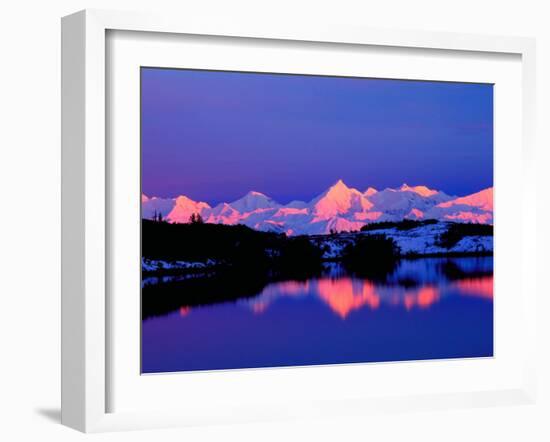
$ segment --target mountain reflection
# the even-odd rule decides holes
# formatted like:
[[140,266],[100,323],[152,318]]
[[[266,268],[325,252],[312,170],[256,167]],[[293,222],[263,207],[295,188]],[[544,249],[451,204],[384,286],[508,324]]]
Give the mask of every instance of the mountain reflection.
[[477,296],[492,300],[493,298],[493,289],[494,285],[493,276],[485,276],[487,277],[473,278],[468,278],[455,282],[455,286],[458,287],[462,295]]
[[[243,301],[255,314],[262,314],[279,298],[291,296],[315,296],[327,305],[336,314],[344,320],[352,311],[367,307],[374,311],[384,304],[391,306],[401,306],[409,310],[413,308],[427,308],[441,299],[438,287],[428,286],[417,288],[411,288],[376,285],[369,281],[345,277],[346,278],[333,279],[327,278],[312,280],[302,283],[292,281],[291,286],[293,291],[285,291],[289,286],[288,282],[271,284],[257,297],[252,299]],[[466,294],[476,294],[474,285],[468,285]],[[470,284],[475,284],[474,280],[469,280]]]
[[[444,274],[424,273],[410,273],[415,266],[415,261],[405,261],[389,278],[385,284],[345,275],[338,266],[330,270],[330,276],[310,279],[306,281],[288,281],[272,283],[265,287],[257,297],[241,300],[242,304],[248,306],[254,314],[264,314],[277,300],[285,298],[315,297],[329,307],[331,311],[342,319],[346,319],[351,312],[364,308],[375,310],[384,305],[406,309],[408,311],[414,309],[427,309],[440,301],[445,297],[454,296],[472,296],[493,300],[493,282],[492,269],[483,269],[484,276],[478,276],[480,272],[479,266],[470,266],[470,273],[466,269],[463,274],[464,279],[448,279]],[[418,262],[419,266],[424,266],[425,262]],[[475,277],[466,277],[473,273]],[[455,262],[452,266],[459,266]],[[464,267],[468,268],[468,262]]]
[[351,311],[359,309],[365,306],[369,306],[372,310],[378,308],[380,304],[380,297],[375,291],[374,285],[370,282],[366,280],[363,281],[350,278],[342,278],[337,280],[325,279],[316,280],[316,292],[319,298],[323,300],[335,313],[343,319],[345,319]]
[[[279,302],[301,302],[306,299],[319,302],[344,321],[354,312],[362,309],[399,308],[408,311],[429,309],[446,298],[457,296],[475,297],[493,301],[493,278],[492,257],[481,258],[426,258],[419,260],[402,260],[385,278],[373,280],[348,273],[339,263],[327,263],[321,272],[303,280],[262,281],[241,275],[218,279],[208,276],[179,280],[148,281],[143,290],[154,290],[157,295],[155,299],[166,300],[167,306],[157,305],[157,312],[145,303],[146,316],[155,316],[177,308],[180,317],[185,318],[195,309],[232,301],[249,310],[255,315],[264,315]],[[146,301],[153,298],[147,295],[141,301]]]

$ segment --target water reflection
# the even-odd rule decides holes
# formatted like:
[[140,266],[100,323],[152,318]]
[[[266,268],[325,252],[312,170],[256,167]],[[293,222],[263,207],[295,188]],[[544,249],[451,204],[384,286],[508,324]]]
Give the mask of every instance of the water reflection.
[[[271,305],[279,299],[287,297],[315,297],[325,304],[342,319],[346,319],[351,312],[362,308],[377,309],[383,304],[410,310],[414,308],[426,309],[441,300],[442,296],[476,296],[488,299],[493,299],[493,274],[485,276],[467,277],[471,274],[478,275],[493,271],[486,261],[480,266],[474,264],[481,258],[457,258],[444,262],[440,262],[438,266],[433,266],[434,260],[402,260],[394,272],[388,276],[384,284],[347,275],[344,268],[337,264],[326,265],[327,276],[303,281],[288,281],[272,283],[266,286],[258,296],[240,302],[248,307],[256,314],[264,314]],[[464,279],[455,280],[457,266]],[[453,277],[445,277],[445,271],[450,265],[452,272],[446,271]]]
[[[328,307],[335,314],[342,319],[346,319],[351,312],[364,308],[376,310],[383,304],[408,310],[416,308],[426,309],[447,296],[474,296],[492,300],[493,292],[492,257],[469,257],[467,258],[429,258],[399,261],[395,268],[381,280],[377,278],[376,281],[351,275],[340,263],[325,263],[321,274],[302,281],[288,280],[274,282],[260,281],[255,285],[257,293],[240,293],[235,287],[231,287],[228,295],[219,299],[215,297],[213,302],[236,301],[241,305],[249,308],[252,313],[261,315],[280,299],[308,297],[316,299]],[[148,277],[142,281],[142,288],[173,288],[177,294],[182,296],[178,310],[181,317],[187,317],[192,309],[211,304],[206,294],[203,302],[187,303],[186,289],[197,291],[197,283],[202,293],[211,290],[224,291],[228,285],[223,283],[212,283],[213,279],[212,274],[192,274],[176,276]]]
[[472,278],[468,278],[455,282],[455,286],[459,289],[461,295],[476,296],[481,297],[492,300],[493,298],[493,289],[494,285],[493,276],[485,276],[487,277]]
[[[265,283],[264,287],[252,296],[240,297],[238,290],[234,290],[236,300],[242,305],[246,306],[256,315],[264,314],[272,304],[283,298],[312,297],[322,302],[341,319],[346,319],[351,312],[364,308],[375,310],[383,304],[408,310],[415,308],[426,309],[438,302],[445,296],[475,296],[493,300],[492,258],[430,258],[400,261],[393,271],[382,280],[375,281],[350,275],[340,263],[326,263],[321,275],[302,281],[289,280]],[[144,286],[168,285],[189,282],[190,278],[195,282],[210,280],[211,275],[192,275],[149,277],[142,282]],[[187,317],[194,306],[185,304],[185,297],[179,309],[180,317]],[[186,291],[184,285],[179,292]]]
[[335,313],[343,319],[347,317],[351,311],[359,309],[365,306],[375,309],[379,307],[380,301],[379,295],[375,292],[374,285],[368,281],[362,281],[350,278],[333,279],[321,279],[316,281],[315,287],[317,296],[327,304],[331,309]]
[[144,372],[153,372],[334,363],[389,361],[417,359],[491,356],[493,352],[493,257],[470,258],[428,258],[398,261],[385,276],[378,273],[373,279],[351,272],[337,263],[327,263],[321,271],[306,277],[291,279],[276,275],[241,273],[186,275],[143,280],[142,309],[144,317],[142,332],[142,364]]

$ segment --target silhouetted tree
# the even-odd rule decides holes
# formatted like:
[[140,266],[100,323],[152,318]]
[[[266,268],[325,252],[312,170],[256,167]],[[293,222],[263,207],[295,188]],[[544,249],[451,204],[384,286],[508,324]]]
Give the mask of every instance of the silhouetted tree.
[[400,254],[400,250],[393,239],[384,235],[368,235],[358,238],[357,241],[346,246],[343,251],[342,261],[345,267],[350,271],[359,276],[374,280],[384,280],[387,274],[394,270]]
[[159,212],[156,210],[155,210],[152,217],[152,221],[161,223],[165,221],[161,212]]
[[438,221],[434,219],[418,220],[404,219],[400,221],[390,221],[374,222],[366,224],[362,227],[361,227],[360,231],[370,231],[374,230],[394,228],[404,231],[413,229],[419,227],[432,224],[436,224]]
[[438,239],[438,245],[447,248],[451,248],[457,244],[462,239],[467,236],[493,236],[493,226],[488,224],[468,223],[452,223],[446,231],[441,234]]
[[204,224],[204,220],[200,214],[198,213],[194,213],[190,216],[189,221],[192,224]]

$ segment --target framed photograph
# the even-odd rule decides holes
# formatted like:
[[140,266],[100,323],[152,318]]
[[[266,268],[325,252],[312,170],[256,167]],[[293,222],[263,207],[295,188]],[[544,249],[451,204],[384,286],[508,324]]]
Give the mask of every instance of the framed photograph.
[[307,26],[297,29],[241,23],[223,23],[103,11],[85,11],[63,18],[63,131],[62,422],[85,432],[263,420],[447,407],[466,407],[532,402],[535,394],[534,338],[536,313],[534,203],[532,164],[534,148],[534,40],[524,38]]

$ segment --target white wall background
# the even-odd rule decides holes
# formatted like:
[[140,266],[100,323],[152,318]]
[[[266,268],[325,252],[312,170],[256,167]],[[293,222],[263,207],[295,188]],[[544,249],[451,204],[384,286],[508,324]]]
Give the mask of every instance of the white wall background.
[[[0,7],[0,208],[0,313],[0,439],[7,441],[48,439],[62,441],[82,440],[85,436],[59,425],[60,291],[60,17],[86,7],[131,10],[164,10],[170,13],[227,16],[244,15],[254,20],[342,23],[389,28],[400,28],[533,36],[538,38],[538,141],[540,153],[538,164],[538,190],[548,195],[547,170],[550,165],[548,125],[550,121],[550,12],[546,1],[526,0],[519,1],[477,0],[446,1],[438,0],[341,0],[329,2],[302,0],[251,1],[243,0],[150,1],[138,0],[57,0],[51,1],[11,0]],[[110,441],[163,439],[203,441],[258,440],[420,440],[424,441],[505,440],[550,441],[550,337],[548,320],[550,303],[543,298],[540,308],[540,364],[542,375],[538,405],[530,406],[369,416],[362,419],[336,419],[323,422],[311,421],[93,435],[94,440]],[[541,251],[548,246],[548,235],[542,222],[540,228],[539,274],[543,276],[548,258]],[[548,219],[549,211],[542,197],[538,208],[542,219]],[[549,285],[540,278],[541,293],[550,296]]]

